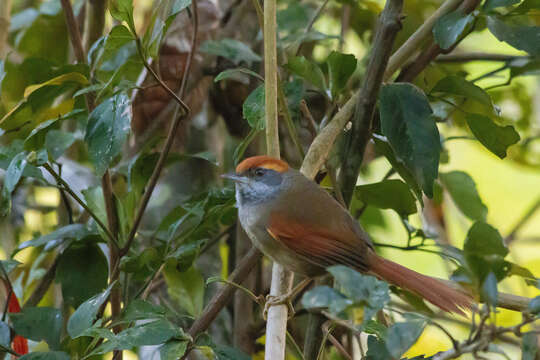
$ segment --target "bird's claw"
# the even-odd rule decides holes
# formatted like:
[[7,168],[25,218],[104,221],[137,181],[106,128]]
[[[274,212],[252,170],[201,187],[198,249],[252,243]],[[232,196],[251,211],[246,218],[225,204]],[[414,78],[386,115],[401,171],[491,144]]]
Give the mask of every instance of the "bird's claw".
[[263,317],[266,322],[268,313],[271,306],[280,305],[286,305],[288,309],[288,319],[294,316],[295,312],[294,308],[291,301],[291,293],[276,296],[272,295],[267,295],[263,311]]

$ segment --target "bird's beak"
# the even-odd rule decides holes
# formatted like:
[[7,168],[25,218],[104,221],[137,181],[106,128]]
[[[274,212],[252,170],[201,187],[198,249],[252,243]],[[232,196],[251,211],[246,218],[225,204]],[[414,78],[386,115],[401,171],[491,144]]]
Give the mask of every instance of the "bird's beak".
[[221,177],[227,179],[231,180],[235,182],[247,182],[247,178],[243,176],[238,175],[235,173],[228,173],[226,174],[222,174]]

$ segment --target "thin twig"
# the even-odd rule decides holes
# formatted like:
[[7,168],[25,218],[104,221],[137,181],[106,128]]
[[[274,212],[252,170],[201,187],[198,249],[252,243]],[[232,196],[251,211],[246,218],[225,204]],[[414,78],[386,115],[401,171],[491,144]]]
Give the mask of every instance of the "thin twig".
[[468,52],[466,53],[462,53],[439,55],[435,60],[436,62],[445,63],[454,63],[474,61],[506,62],[514,60],[525,59],[529,59],[531,56],[523,56],[500,54],[495,53],[473,52]]
[[179,116],[177,113],[178,107],[176,108],[174,118],[168,132],[166,140],[150,179],[134,219],[133,225],[127,238],[126,244],[120,251],[120,257],[124,256],[129,250],[133,242],[144,213],[160,176],[169,152],[170,152],[176,133],[182,120],[189,115],[191,109],[180,99],[183,97],[193,58],[196,51],[198,31],[198,19],[197,0],[192,0],[193,28],[191,50],[184,68],[184,73],[178,97],[161,79],[148,64],[143,54],[141,41],[137,37],[137,45],[140,55],[145,66],[152,75],[171,96],[176,100],[178,104],[183,110],[183,114]]
[[504,240],[505,244],[508,245],[514,241],[516,237],[516,235],[521,229],[532,217],[540,208],[540,198],[538,198],[535,202],[514,226]]
[[[323,2],[316,11],[310,20],[306,27],[304,31],[304,36],[306,36],[311,30],[314,24],[321,14],[325,8],[329,1],[330,0],[324,0]],[[296,53],[297,56],[301,51],[302,47],[305,42],[303,40],[298,46]]]
[[48,290],[55,278],[56,273],[56,269],[59,261],[59,256],[57,256],[53,263],[41,279],[41,280],[25,303],[24,302],[23,308],[36,307]]

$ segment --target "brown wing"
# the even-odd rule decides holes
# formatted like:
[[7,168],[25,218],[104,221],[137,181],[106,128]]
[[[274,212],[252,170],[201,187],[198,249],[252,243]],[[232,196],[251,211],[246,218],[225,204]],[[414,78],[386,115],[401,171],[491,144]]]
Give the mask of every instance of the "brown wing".
[[269,225],[267,229],[268,233],[285,246],[306,260],[323,268],[333,265],[342,264],[363,271],[367,271],[368,265],[367,259],[369,250],[366,242],[358,237],[355,233],[349,230],[348,224],[343,224],[342,229],[331,231],[327,229],[309,224],[304,223],[298,218],[294,219],[286,218],[274,212],[270,217]]

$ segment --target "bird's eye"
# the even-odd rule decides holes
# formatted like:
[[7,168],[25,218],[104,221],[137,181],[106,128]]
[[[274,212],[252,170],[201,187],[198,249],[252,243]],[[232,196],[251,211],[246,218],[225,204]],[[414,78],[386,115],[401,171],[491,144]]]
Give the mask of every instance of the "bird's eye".
[[260,177],[264,175],[264,170],[260,168],[256,168],[254,174],[258,177]]

